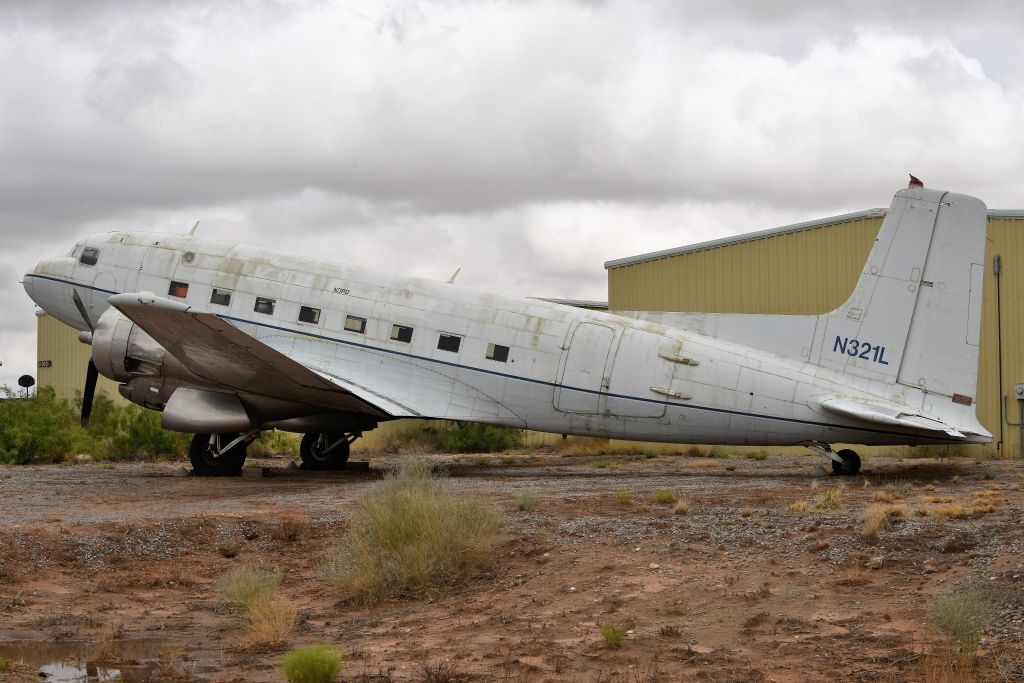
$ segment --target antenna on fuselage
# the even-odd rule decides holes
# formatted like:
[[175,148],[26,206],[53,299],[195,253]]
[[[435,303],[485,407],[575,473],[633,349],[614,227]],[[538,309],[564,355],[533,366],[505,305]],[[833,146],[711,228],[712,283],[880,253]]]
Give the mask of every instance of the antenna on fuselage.
[[191,229],[189,233],[189,236],[194,236],[199,225],[200,221],[198,220],[197,220]]
[[456,270],[447,281],[448,284],[454,284],[456,277],[458,276],[461,271],[461,267],[460,267],[456,269]]

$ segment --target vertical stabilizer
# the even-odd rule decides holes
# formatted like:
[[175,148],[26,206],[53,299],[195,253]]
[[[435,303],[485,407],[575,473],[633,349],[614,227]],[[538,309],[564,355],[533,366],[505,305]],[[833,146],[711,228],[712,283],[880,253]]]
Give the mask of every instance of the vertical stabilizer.
[[840,308],[817,319],[811,362],[849,375],[910,386],[962,399],[975,396],[987,210],[983,202],[970,196],[912,186],[896,193],[853,294]]

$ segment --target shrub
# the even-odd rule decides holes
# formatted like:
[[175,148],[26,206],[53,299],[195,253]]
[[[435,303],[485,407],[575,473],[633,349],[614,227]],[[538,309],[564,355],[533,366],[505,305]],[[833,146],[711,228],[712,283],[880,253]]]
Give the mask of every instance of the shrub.
[[621,647],[627,631],[621,627],[613,625],[606,625],[601,628],[601,633],[604,644],[610,648],[617,648]]
[[648,447],[644,449],[643,453],[644,457],[648,459],[652,459],[658,457],[659,453],[657,449]]
[[608,468],[613,462],[609,459],[605,458],[601,458],[592,462],[592,466],[596,468]]
[[[180,457],[187,453],[192,436],[181,433],[164,430],[161,426],[161,416],[158,412],[146,409],[134,404],[116,404],[104,395],[100,394],[95,397],[89,425],[86,430],[94,444],[93,455],[102,459],[122,459]],[[81,396],[76,401],[76,407],[80,410]]]
[[524,430],[476,423],[456,423],[439,428],[428,427],[427,432],[431,438],[436,451],[448,453],[501,452],[509,449],[522,447],[524,439]]
[[655,491],[653,497],[654,502],[660,504],[670,504],[675,502],[676,498],[674,492],[667,489]]
[[516,507],[521,511],[528,511],[535,507],[538,499],[536,493],[528,491],[523,493],[517,498]]
[[13,464],[24,464],[38,462],[58,462],[66,455],[82,450],[88,441],[88,437],[80,426],[78,416],[66,400],[58,398],[50,388],[41,388],[35,396],[16,399],[12,390],[5,386],[0,389],[0,393],[10,400],[0,401],[0,463]]
[[255,603],[267,600],[273,596],[280,584],[280,577],[278,573],[251,566],[244,566],[234,570],[217,582],[217,588],[224,600],[248,611]]
[[998,612],[993,604],[981,589],[972,588],[961,592],[950,593],[935,599],[930,605],[932,614],[940,628],[954,638],[960,646],[962,654],[972,658],[980,641],[981,634]]
[[279,454],[284,454],[295,456],[299,454],[300,437],[292,433],[275,430],[268,430],[260,433],[257,439],[248,446],[248,456],[253,457],[266,457]]
[[401,597],[427,594],[440,587],[454,584],[476,571],[488,558],[499,520],[498,512],[491,506],[480,501],[458,497],[451,491],[446,481],[436,476],[427,462],[420,460],[406,460],[398,469],[367,489],[358,499],[359,514],[351,525],[342,545],[328,554],[324,570],[348,598],[367,601],[389,596]]
[[714,458],[725,458],[728,454],[725,448],[721,446],[713,446],[709,449],[708,456]]
[[768,452],[761,450],[755,453],[747,453],[745,457],[752,460],[758,461],[762,461],[768,458]]
[[619,491],[615,493],[615,498],[618,503],[622,505],[627,505],[632,504],[633,500],[633,493],[626,491]]
[[725,470],[731,472],[735,471],[736,470],[736,466],[731,464],[725,466]]
[[340,649],[322,645],[314,645],[295,650],[285,655],[282,664],[282,670],[289,683],[329,683],[335,680],[341,670],[344,657]]
[[676,504],[673,509],[673,513],[680,516],[689,514],[690,509],[690,505],[688,502],[680,500]]

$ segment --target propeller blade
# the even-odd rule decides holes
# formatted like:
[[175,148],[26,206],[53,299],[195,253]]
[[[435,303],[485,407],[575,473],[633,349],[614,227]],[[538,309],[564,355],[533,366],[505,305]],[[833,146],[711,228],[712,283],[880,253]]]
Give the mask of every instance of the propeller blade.
[[72,298],[80,314],[87,325],[90,331],[94,332],[94,327],[88,314],[84,304],[76,290],[72,290]]
[[87,375],[82,400],[81,422],[82,428],[88,425],[94,397],[98,376],[98,371],[92,360],[90,360],[87,367]]

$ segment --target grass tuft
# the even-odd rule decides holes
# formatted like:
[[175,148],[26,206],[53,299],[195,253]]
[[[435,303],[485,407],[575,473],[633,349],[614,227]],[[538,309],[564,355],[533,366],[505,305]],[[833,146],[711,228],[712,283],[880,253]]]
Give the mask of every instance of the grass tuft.
[[447,481],[435,475],[427,461],[407,460],[400,467],[366,490],[358,500],[359,514],[350,527],[342,546],[330,552],[324,567],[325,573],[349,599],[366,602],[388,597],[410,597],[428,594],[443,586],[454,585],[479,569],[488,560],[500,517],[493,507],[478,500],[455,496]]
[[690,505],[687,501],[681,500],[675,504],[673,509],[673,513],[680,516],[689,514],[690,509]]
[[912,484],[910,481],[902,479],[895,479],[885,483],[883,489],[890,494],[896,496],[902,496],[907,494],[912,488]]
[[926,511],[929,516],[945,519],[946,518],[961,519],[968,518],[971,514],[971,510],[958,503],[943,503],[930,508]]
[[809,509],[809,505],[808,501],[804,500],[800,500],[794,502],[789,505],[787,509],[791,512],[801,513],[805,512]]
[[655,503],[662,504],[671,504],[676,501],[676,497],[673,491],[666,489],[655,491],[652,497]]
[[330,683],[335,680],[341,669],[344,661],[343,654],[340,649],[323,645],[314,645],[295,650],[285,655],[282,664],[282,670],[289,683]]
[[906,505],[898,504],[873,504],[863,514],[861,536],[867,539],[876,539],[880,531],[889,531],[892,527],[892,518],[906,515],[908,509]]
[[930,606],[932,615],[940,628],[952,637],[960,646],[961,656],[973,659],[983,631],[996,615],[996,607],[984,592],[977,587],[961,591],[950,593],[933,600]]
[[844,502],[845,498],[845,493],[843,489],[838,487],[826,489],[819,494],[815,507],[818,510],[834,510],[840,508]]
[[606,625],[601,628],[601,633],[602,639],[606,647],[613,649],[620,648],[626,636],[626,629],[613,625]]
[[519,495],[516,501],[516,506],[519,511],[528,511],[532,509],[536,506],[538,500],[537,493],[530,491],[526,491]]
[[619,491],[614,494],[617,502],[621,505],[628,505],[632,504],[633,500],[633,494],[628,491]]
[[248,609],[249,623],[249,633],[248,642],[252,645],[273,647],[282,644],[295,625],[297,617],[297,611],[294,605],[287,599],[280,596],[273,595],[260,598],[253,602]]
[[251,566],[244,566],[234,570],[218,581],[216,585],[219,592],[224,600],[242,609],[249,610],[257,602],[264,601],[272,597],[279,587],[281,577],[278,573]]

